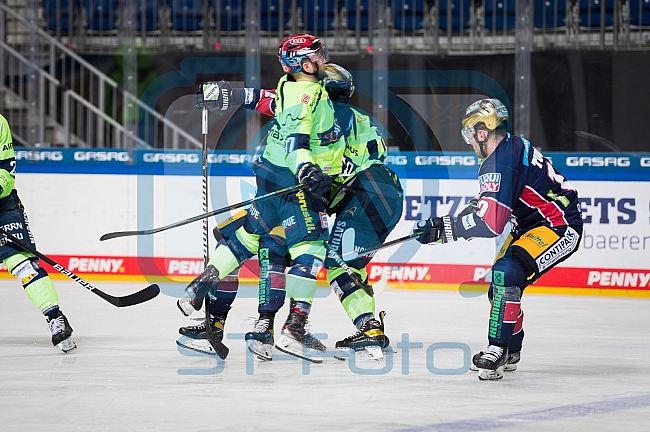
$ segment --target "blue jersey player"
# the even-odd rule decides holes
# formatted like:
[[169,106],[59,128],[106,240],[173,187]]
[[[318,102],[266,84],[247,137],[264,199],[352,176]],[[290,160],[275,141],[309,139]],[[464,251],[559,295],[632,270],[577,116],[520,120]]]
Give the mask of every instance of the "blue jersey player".
[[519,306],[523,290],[556,265],[577,251],[581,238],[583,224],[579,207],[577,191],[552,165],[547,159],[526,140],[507,133],[508,111],[498,99],[482,99],[468,106],[462,121],[462,136],[482,161],[478,175],[480,193],[455,220],[452,216],[434,217],[418,223],[416,229],[424,233],[417,239],[422,243],[446,243],[462,238],[492,238],[502,233],[509,221],[512,225],[511,233],[499,252],[492,268],[492,280],[488,293],[491,304],[488,332],[488,348],[472,357],[473,369],[479,371],[480,380],[502,379],[504,370],[515,370],[519,361],[523,338],[523,312]]

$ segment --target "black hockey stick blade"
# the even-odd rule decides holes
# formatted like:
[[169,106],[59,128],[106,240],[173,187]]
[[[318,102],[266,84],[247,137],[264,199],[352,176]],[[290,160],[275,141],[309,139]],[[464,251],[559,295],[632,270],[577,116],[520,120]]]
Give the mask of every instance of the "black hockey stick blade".
[[145,302],[157,296],[160,292],[158,285],[154,284],[149,286],[142,290],[132,294],[122,297],[118,297],[112,296],[100,290],[74,273],[59,264],[50,258],[18,239],[14,236],[0,227],[0,233],[4,234],[10,241],[22,249],[34,255],[50,265],[55,269],[69,278],[113,305],[117,307],[123,307],[130,306]]
[[160,293],[160,289],[157,284],[153,284],[137,292],[121,297],[111,296],[96,288],[92,291],[105,300],[117,307],[126,307],[135,305],[146,302],[156,297]]
[[100,237],[100,241],[102,241],[122,237],[144,235],[149,235],[175,228],[220,214],[236,209],[247,206],[253,203],[290,192],[308,188],[310,185],[299,184],[301,185],[298,185],[282,189],[245,201],[218,209],[212,211],[201,215],[199,215],[158,228],[142,230],[112,232],[104,234]]

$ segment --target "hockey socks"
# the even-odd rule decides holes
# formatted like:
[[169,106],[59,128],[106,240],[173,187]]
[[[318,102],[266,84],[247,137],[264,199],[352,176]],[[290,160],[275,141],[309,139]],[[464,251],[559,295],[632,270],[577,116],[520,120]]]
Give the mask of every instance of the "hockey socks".
[[515,326],[517,322],[520,310],[521,289],[514,286],[510,287],[506,287],[493,284],[493,297],[490,314],[488,334],[488,340],[491,345],[508,346],[510,340],[514,332]]
[[259,248],[259,254],[260,269],[259,294],[258,296],[259,302],[258,311],[260,314],[265,313],[275,313],[283,306],[286,295],[285,286],[286,282],[285,269],[286,260],[280,264],[274,261],[282,261],[268,248]]

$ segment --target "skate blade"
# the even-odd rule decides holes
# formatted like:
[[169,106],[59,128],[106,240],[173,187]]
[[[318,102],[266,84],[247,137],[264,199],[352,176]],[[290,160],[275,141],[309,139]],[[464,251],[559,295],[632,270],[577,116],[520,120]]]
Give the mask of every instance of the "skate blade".
[[478,378],[483,381],[488,380],[498,380],[503,378],[504,366],[499,366],[496,370],[492,370],[479,368]]
[[190,339],[197,340],[206,340],[205,333],[187,333],[185,334],[180,335],[182,336]]
[[[516,371],[517,369],[517,364],[508,364],[504,366],[504,371],[507,372]],[[469,370],[473,372],[477,372],[479,369],[480,368],[476,367],[472,362],[469,368],[469,369]]]
[[315,363],[323,363],[323,358],[318,356],[319,351],[315,351],[309,348],[306,349],[301,343],[290,337],[284,335],[275,343],[275,348],[284,353]]
[[272,352],[273,344],[265,344],[260,341],[255,340],[251,341],[247,341],[247,346],[248,350],[254,354],[258,360],[263,361],[272,361]]
[[180,347],[203,354],[211,356],[219,356],[208,341],[204,339],[192,339],[185,336],[181,336],[176,340],[176,344]]
[[354,351],[350,348],[337,348],[337,349],[333,356],[336,360],[344,361],[348,360],[351,355],[353,355]]
[[77,348],[77,347],[74,341],[70,338],[69,338],[57,344],[57,347],[61,349],[64,353],[68,353]]
[[381,347],[377,346],[369,346],[364,348],[366,349],[356,353],[360,360],[363,356],[365,360],[376,361],[381,361],[384,357]]
[[384,354],[382,348],[378,346],[373,346],[371,347],[367,347],[361,348],[356,351],[350,348],[338,348],[335,354],[334,353],[334,358],[341,361],[345,361],[349,359],[354,354],[357,361],[376,361],[378,362],[384,359]]

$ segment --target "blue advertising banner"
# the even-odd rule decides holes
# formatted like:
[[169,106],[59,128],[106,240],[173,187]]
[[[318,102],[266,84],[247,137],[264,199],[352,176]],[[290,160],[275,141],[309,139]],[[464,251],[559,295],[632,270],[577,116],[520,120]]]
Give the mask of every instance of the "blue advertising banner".
[[[201,176],[201,153],[197,150],[132,150],[58,149],[22,150],[16,149],[17,172],[39,173],[120,174],[145,175],[182,175]],[[552,161],[556,170],[567,176],[569,180],[621,181],[650,181],[650,153],[633,154],[623,153],[565,153],[555,152],[544,155]],[[390,154],[385,162],[403,178],[442,179],[475,179],[478,168],[478,161],[475,155],[469,152],[410,152]],[[214,176],[252,176],[252,155],[246,152],[218,151],[209,154],[210,174]]]

